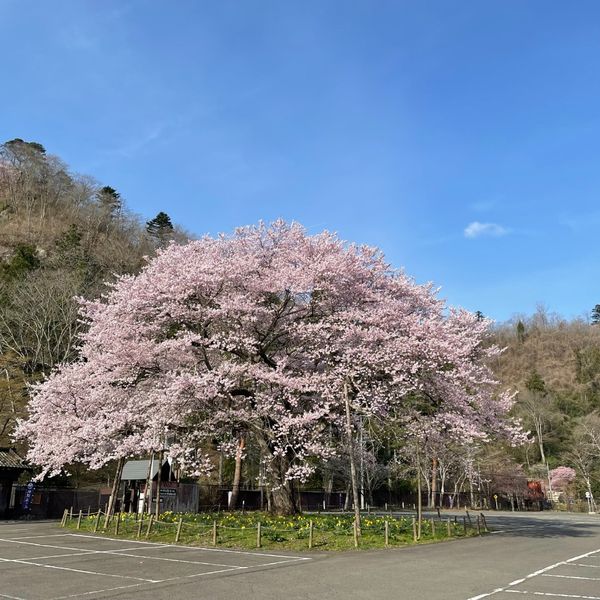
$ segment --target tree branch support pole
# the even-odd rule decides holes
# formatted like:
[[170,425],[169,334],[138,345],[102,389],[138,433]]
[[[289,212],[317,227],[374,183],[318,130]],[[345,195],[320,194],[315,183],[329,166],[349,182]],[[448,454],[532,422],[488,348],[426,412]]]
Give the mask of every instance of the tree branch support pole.
[[98,531],[100,521],[101,517],[101,510],[98,510],[95,521],[93,531],[96,532]]
[[175,543],[178,543],[180,540],[181,531],[183,523],[183,518],[180,518],[178,522],[176,534],[175,539]]
[[146,530],[145,537],[147,540],[150,535],[152,528],[154,518],[154,514],[150,514],[148,525]]
[[164,458],[164,450],[159,451],[158,466],[157,479],[156,502],[155,517],[158,521],[160,514],[160,499],[161,501],[160,495],[161,485],[162,465]]
[[146,480],[146,487],[144,497],[144,501],[142,509],[142,513],[145,512],[147,506],[147,512],[149,515],[152,511],[152,474],[154,458],[154,453],[151,453],[150,459],[148,465],[147,475]]
[[108,526],[110,519],[114,513],[116,502],[121,480],[121,477],[125,461],[125,458],[119,458],[117,462],[116,472],[114,478],[108,505],[106,512],[104,527],[106,529]]
[[346,418],[346,431],[350,463],[351,477],[353,497],[354,515],[354,528],[355,546],[358,546],[359,541],[361,534],[361,523],[357,474],[354,451],[354,444],[352,428],[352,423],[350,401],[348,388],[348,384],[345,380],[344,385],[344,395]]

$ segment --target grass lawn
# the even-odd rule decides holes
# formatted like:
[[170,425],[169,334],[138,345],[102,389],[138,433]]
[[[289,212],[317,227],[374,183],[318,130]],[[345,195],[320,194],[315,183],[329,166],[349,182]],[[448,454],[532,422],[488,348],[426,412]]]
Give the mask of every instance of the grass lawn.
[[[314,550],[337,551],[354,549],[353,514],[307,514],[285,517],[260,512],[232,513],[191,513],[179,514],[167,512],[160,515],[160,521],[153,520],[149,531],[150,518],[147,514],[143,516],[126,513],[114,516],[105,530],[103,513],[98,520],[97,515],[82,516],[79,527],[81,531],[94,532],[98,523],[97,534],[128,539],[140,539],[156,542],[175,543],[179,528],[178,544],[209,546],[215,545],[222,548],[256,549],[259,543],[259,524],[260,528],[260,548],[272,550],[307,551],[311,546]],[[388,547],[397,547],[479,535],[475,523],[465,525],[462,520],[446,519],[422,520],[421,537],[416,543],[413,539],[413,519],[409,517],[395,518],[391,516],[363,515],[362,520],[362,533],[359,544],[360,549],[384,548],[386,523],[388,531]],[[76,529],[78,520],[77,515],[66,519],[65,526]]]

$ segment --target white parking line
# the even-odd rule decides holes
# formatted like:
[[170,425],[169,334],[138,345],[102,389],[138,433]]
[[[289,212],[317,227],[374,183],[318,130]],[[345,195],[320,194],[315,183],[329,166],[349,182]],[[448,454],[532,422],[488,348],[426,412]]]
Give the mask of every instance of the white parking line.
[[[110,555],[130,557],[142,559],[195,564],[220,567],[245,568],[240,566],[202,561],[193,561],[182,559],[139,555],[126,553],[130,551],[146,549],[146,547],[141,548],[134,546],[120,549],[110,550],[96,550],[63,546],[47,545],[32,542],[28,542],[16,540],[6,540],[12,543],[62,549],[67,550],[76,550],[76,553],[63,554],[51,556],[43,556],[31,558],[27,557],[29,561],[75,556]],[[12,559],[6,559],[0,558],[0,560],[7,561]]]
[[[553,564],[529,574],[524,577],[511,582],[506,586],[494,589],[490,592],[468,598],[467,600],[479,600],[502,592],[521,593],[521,591],[508,589],[510,588],[554,569],[562,565],[569,565],[581,559],[589,557],[600,553],[600,549],[599,549],[562,561]],[[566,595],[537,592],[525,592],[535,595],[546,595],[563,597],[582,598],[589,598],[593,600],[600,600],[600,597],[597,598],[588,596]]]
[[43,568],[54,569],[101,576],[134,580],[151,583],[157,583],[161,580],[156,580],[131,576],[112,574],[72,568],[53,565],[49,565],[42,563],[37,563],[20,559],[14,559],[0,558],[0,562],[4,562],[28,565]]
[[[133,584],[109,588],[78,593],[51,598],[50,600],[66,600],[70,598],[78,598],[96,594],[138,587],[146,584],[142,583],[136,583],[138,584]],[[23,599],[16,599],[19,600],[25,600]]]
[[595,596],[581,595],[564,594],[545,592],[534,592],[519,590],[503,590],[507,593],[528,594],[539,596],[559,597],[564,598],[572,598],[588,600],[600,600],[600,597]]
[[16,538],[11,538],[11,540],[22,540],[39,538],[58,537],[65,537],[69,535],[70,534],[49,534],[45,535],[25,536],[14,537]]
[[595,577],[573,576],[568,575],[550,574],[544,574],[541,576],[548,577],[563,578],[568,579],[585,580],[600,581],[600,578]]
[[[171,547],[183,550],[197,550],[221,553],[229,553],[256,556],[262,556],[276,558],[304,560],[311,560],[311,557],[303,557],[272,554],[260,552],[235,550],[204,547],[194,546],[195,547],[172,544],[150,542],[138,540],[129,540],[133,543],[147,545],[155,547]],[[102,536],[102,537],[92,535],[78,534],[66,534],[74,537],[91,538],[96,540],[101,539],[115,541],[123,541],[122,539]]]
[[112,551],[98,551],[97,554],[106,554],[120,556],[130,557],[147,560],[154,560],[181,563],[194,564],[210,566],[230,567],[234,569],[244,569],[249,567],[241,566],[224,564],[208,562],[179,559],[163,557],[149,556],[131,554],[120,552],[117,553]]
[[217,570],[195,574],[180,576],[169,578],[164,579],[157,582],[158,583],[181,580],[183,579],[200,577],[213,574],[220,573],[242,569],[247,569],[251,567],[235,567],[233,568]]
[[496,530],[491,532],[491,534],[501,534],[508,533],[521,530],[533,528],[536,526],[534,525],[526,525],[528,526],[515,527],[515,528],[500,530]]

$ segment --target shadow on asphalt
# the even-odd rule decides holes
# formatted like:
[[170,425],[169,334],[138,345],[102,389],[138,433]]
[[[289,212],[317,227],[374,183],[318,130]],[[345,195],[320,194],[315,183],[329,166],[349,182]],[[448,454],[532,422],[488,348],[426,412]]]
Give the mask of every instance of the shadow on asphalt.
[[[483,511],[488,525],[494,536],[505,537],[540,538],[554,539],[565,538],[586,538],[600,535],[600,515],[595,516],[575,513],[542,512],[538,513],[521,512],[511,513],[501,512]],[[441,516],[442,522],[449,518],[461,522],[467,513],[456,511],[442,511]],[[427,519],[438,518],[437,513],[429,511],[423,511],[423,517]],[[481,511],[469,511],[471,522],[474,526],[476,520]],[[414,516],[414,513],[395,513],[395,516]]]

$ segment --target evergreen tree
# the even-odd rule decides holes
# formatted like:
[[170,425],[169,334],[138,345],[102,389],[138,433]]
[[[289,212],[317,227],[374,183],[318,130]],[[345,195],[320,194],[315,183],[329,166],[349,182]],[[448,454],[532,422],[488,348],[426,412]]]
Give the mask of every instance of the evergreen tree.
[[122,202],[120,194],[115,189],[110,186],[105,186],[99,190],[97,194],[97,199],[101,207],[103,207],[111,216],[117,214],[122,209]]
[[538,372],[534,370],[531,373],[528,379],[525,383],[525,387],[531,392],[535,392],[542,395],[546,393],[546,388],[544,380],[541,377]]
[[600,324],[600,304],[596,304],[592,311],[591,316],[591,320],[592,324],[596,324],[594,325]]
[[477,310],[475,314],[476,316],[478,321],[482,321],[485,317],[481,310]]
[[155,218],[147,222],[146,227],[147,232],[162,245],[171,238],[174,229],[170,218],[167,213],[160,211]]
[[40,265],[40,261],[35,246],[26,243],[22,243],[17,245],[11,258],[5,261],[0,261],[0,280],[10,281],[23,275],[27,272],[37,269]]
[[516,327],[517,338],[519,342],[520,343],[524,343],[526,336],[526,329],[524,323],[520,320],[519,320]]

